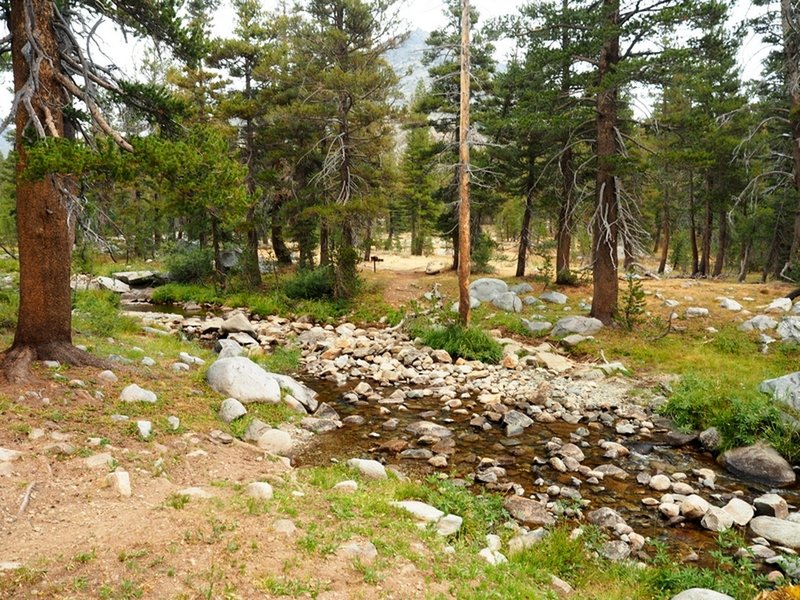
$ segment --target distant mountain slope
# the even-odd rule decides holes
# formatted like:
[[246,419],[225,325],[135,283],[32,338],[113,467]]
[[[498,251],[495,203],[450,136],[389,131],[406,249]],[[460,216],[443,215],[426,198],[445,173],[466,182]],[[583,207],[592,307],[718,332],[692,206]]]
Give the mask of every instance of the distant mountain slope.
[[422,56],[426,46],[425,42],[429,35],[427,31],[417,28],[411,32],[407,40],[399,47],[388,52],[386,57],[400,79],[400,86],[406,103],[410,101],[420,80],[428,81],[427,69],[422,64]]

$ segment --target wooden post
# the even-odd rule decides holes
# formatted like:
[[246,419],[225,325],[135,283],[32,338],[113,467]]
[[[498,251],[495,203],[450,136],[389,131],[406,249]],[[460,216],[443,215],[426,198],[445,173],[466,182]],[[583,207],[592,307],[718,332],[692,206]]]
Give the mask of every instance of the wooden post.
[[470,88],[470,11],[469,0],[461,0],[461,28],[460,103],[459,140],[459,209],[458,213],[459,241],[458,283],[459,289],[459,319],[462,326],[467,327],[470,323],[470,299],[468,290],[470,270],[470,209],[469,186],[469,110]]

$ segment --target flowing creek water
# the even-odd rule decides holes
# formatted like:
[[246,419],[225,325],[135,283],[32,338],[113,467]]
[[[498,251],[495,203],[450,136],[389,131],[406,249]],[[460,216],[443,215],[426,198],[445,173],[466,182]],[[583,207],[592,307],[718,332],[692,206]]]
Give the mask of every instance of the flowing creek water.
[[[574,487],[590,502],[585,511],[605,506],[616,509],[637,533],[664,542],[682,557],[696,554],[699,566],[710,564],[709,550],[715,550],[717,534],[703,529],[698,522],[686,521],[670,526],[655,506],[642,504],[644,498],[659,498],[663,494],[637,482],[637,474],[662,472],[669,475],[682,472],[700,495],[721,507],[737,490],[747,502],[767,491],[765,487],[747,483],[729,476],[715,461],[711,455],[690,446],[677,447],[670,445],[666,432],[658,429],[649,437],[628,436],[622,441],[613,428],[587,429],[584,423],[572,424],[561,421],[546,424],[534,423],[520,435],[508,438],[496,423],[490,430],[478,430],[469,424],[471,415],[455,414],[443,407],[436,396],[405,400],[406,410],[392,410],[391,415],[383,414],[384,405],[364,402],[353,403],[343,399],[343,394],[352,387],[339,387],[335,383],[305,378],[304,383],[319,393],[319,400],[333,406],[342,418],[357,414],[365,419],[362,424],[345,423],[339,430],[318,435],[296,458],[297,465],[324,465],[354,457],[374,458],[398,466],[405,473],[423,475],[439,471],[420,459],[405,459],[385,447],[386,443],[396,439],[406,442],[408,448],[425,447],[416,443],[417,437],[406,431],[407,425],[420,420],[434,421],[452,429],[455,442],[446,472],[461,478],[476,472],[476,467],[481,458],[493,458],[506,470],[507,476],[500,482],[513,482],[523,486],[526,495],[546,492],[550,485]],[[624,480],[607,476],[596,485],[576,484],[571,473],[558,472],[548,464],[546,444],[554,437],[580,445],[586,457],[582,463],[592,468],[611,463],[625,470],[629,474]],[[604,439],[618,440],[631,450],[629,456],[613,459],[606,458],[599,444]],[[713,469],[717,475],[713,489],[703,488],[691,471],[702,468]],[[791,506],[800,504],[800,495],[797,488],[780,492]],[[383,425],[390,417],[398,420],[397,428],[392,431],[383,430]],[[480,408],[477,402],[465,399],[464,404],[468,409],[472,401],[478,413]],[[483,485],[475,484],[473,488],[478,493]]]

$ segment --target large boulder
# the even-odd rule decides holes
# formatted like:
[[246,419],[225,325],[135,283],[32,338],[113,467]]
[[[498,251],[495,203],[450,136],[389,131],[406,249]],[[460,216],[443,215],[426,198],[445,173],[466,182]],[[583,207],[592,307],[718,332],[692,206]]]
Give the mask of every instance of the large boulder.
[[506,292],[504,293],[498,294],[491,299],[492,304],[497,308],[506,312],[522,312],[522,301],[514,292]]
[[595,318],[580,316],[569,316],[559,320],[555,325],[551,333],[553,337],[563,337],[572,334],[577,334],[586,336],[593,335],[601,330],[603,326],[602,322]]
[[788,462],[772,447],[759,443],[754,445],[730,450],[720,455],[719,462],[725,466],[727,470],[739,477],[775,487],[785,487],[793,484],[796,478],[794,472]]
[[790,406],[795,409],[800,409],[800,371],[775,378],[762,381],[759,386],[759,390],[764,393],[770,394],[773,398]]
[[765,307],[764,312],[769,313],[781,313],[790,311],[792,307],[792,300],[788,298],[782,297],[774,300],[768,305]]
[[509,291],[508,286],[504,281],[493,278],[480,278],[471,283],[469,287],[470,296],[475,298],[482,302],[490,301],[496,296],[505,293]]
[[550,290],[543,293],[539,296],[539,299],[544,302],[563,305],[567,303],[568,297],[560,292]]
[[755,330],[763,332],[777,327],[777,321],[768,315],[758,315],[745,321],[739,325],[738,329],[747,332]]
[[237,312],[226,319],[222,324],[220,330],[224,333],[244,333],[249,335],[254,338],[257,338],[257,334],[253,326],[247,318],[241,313]]
[[281,391],[279,383],[274,376],[246,357],[231,357],[217,360],[207,371],[206,378],[209,385],[216,391],[226,396],[235,398],[243,403],[262,402],[276,404],[281,401]]
[[127,284],[117,279],[103,276],[96,277],[99,288],[118,293],[125,293],[130,291],[130,286]]
[[784,317],[777,326],[777,332],[783,341],[800,344],[800,317],[796,316]]
[[750,521],[750,527],[756,536],[763,537],[769,541],[780,545],[792,548],[800,548],[800,523],[795,523],[790,521],[768,516],[758,516]]

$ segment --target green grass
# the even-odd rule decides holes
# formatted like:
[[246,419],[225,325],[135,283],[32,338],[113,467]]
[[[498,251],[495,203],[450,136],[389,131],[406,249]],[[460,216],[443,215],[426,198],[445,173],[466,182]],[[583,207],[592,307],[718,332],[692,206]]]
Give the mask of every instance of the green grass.
[[298,348],[291,346],[277,346],[268,354],[255,356],[253,360],[271,372],[285,374],[295,373],[299,370],[300,364],[301,353]]
[[141,325],[135,319],[119,316],[119,296],[113,292],[102,290],[83,290],[75,293],[74,300],[74,328],[77,333],[106,337],[118,335],[123,332],[131,333],[140,329]]
[[466,360],[478,360],[491,364],[497,364],[502,359],[502,347],[483,330],[475,326],[466,328],[454,323],[442,326],[416,322],[409,329],[410,334],[421,339],[423,343],[435,349],[444,349],[454,358],[462,358]]

